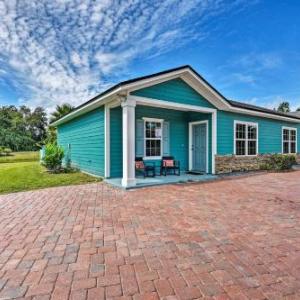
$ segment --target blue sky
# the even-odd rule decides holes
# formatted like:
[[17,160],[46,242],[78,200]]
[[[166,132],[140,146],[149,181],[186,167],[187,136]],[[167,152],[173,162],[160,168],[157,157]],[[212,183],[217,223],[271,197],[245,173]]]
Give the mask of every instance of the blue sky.
[[24,104],[34,107],[40,105],[50,111],[58,104],[68,102],[74,105],[78,105],[117,82],[123,80],[156,72],[181,65],[190,64],[223,94],[228,98],[273,108],[283,101],[289,101],[294,109],[300,106],[300,3],[296,0],[283,1],[205,0],[187,0],[143,1],[139,0],[121,1],[103,0],[99,1],[87,0],[54,0],[42,1],[0,0],[0,105],[14,104],[19,105]]

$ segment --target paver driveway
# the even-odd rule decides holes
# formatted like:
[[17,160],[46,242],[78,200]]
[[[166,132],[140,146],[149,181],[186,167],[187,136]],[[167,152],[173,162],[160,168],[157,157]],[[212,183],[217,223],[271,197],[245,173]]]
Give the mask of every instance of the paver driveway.
[[300,299],[300,171],[282,174],[266,174],[244,178],[200,184],[164,186],[124,192],[100,183],[81,186],[61,187],[31,192],[12,194],[0,197],[0,299],[23,297],[37,299],[108,299],[122,297],[126,299],[192,299],[204,297],[213,299]]

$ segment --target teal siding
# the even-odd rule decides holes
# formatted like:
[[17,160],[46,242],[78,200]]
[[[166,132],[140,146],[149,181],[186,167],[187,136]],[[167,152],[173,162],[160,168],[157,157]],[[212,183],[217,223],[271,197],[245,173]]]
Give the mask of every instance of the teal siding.
[[78,167],[80,170],[85,171],[98,176],[104,176],[104,108],[101,107],[76,118],[62,125],[58,126],[58,142],[65,150],[67,153],[68,144],[70,144],[71,148],[70,154],[72,165]]
[[121,177],[122,175],[122,160],[123,162],[122,155],[122,109],[119,105],[119,107],[113,108],[110,111],[110,131],[111,129],[110,138],[110,177]]
[[172,80],[158,84],[132,92],[132,94],[138,96],[151,98],[190,105],[194,105],[211,108],[214,108],[214,106],[202,96],[182,80],[180,79],[174,79]]
[[234,150],[234,121],[237,120],[239,121],[254,122],[258,123],[258,150],[259,154],[276,153],[282,153],[282,126],[293,127],[298,128],[298,150],[299,152],[300,129],[300,125],[295,123],[291,123],[277,120],[250,116],[221,111],[218,111],[217,124],[217,153],[220,155],[226,155],[233,154]]

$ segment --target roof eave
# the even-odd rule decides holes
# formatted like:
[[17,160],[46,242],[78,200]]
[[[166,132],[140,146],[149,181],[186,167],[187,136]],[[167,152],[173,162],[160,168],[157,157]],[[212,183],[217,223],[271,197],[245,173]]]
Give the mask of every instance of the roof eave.
[[[232,112],[258,116],[282,120],[292,122],[296,122],[300,123],[300,118],[295,116],[284,116],[270,112],[265,112],[248,108],[240,107],[231,102],[225,97],[190,66],[184,66],[146,76],[140,77],[130,80],[124,81],[114,86],[86,102],[79,106],[72,112],[58,120],[50,124],[50,126],[57,126],[69,121],[76,117],[94,109],[114,99],[119,93],[126,94],[134,90],[149,86],[178,77],[184,80],[189,79],[192,87],[197,89],[196,90],[200,93],[196,85],[200,86],[200,84],[208,91],[211,96],[210,102],[212,102],[218,109]],[[192,83],[191,77],[193,81]]]
[[108,102],[113,101],[119,92],[123,91],[121,87],[117,87],[109,93],[102,96],[97,97],[93,98],[93,101],[85,105],[84,105],[78,109],[76,109],[58,120],[50,124],[49,126],[54,127],[56,127],[73,119],[74,118],[86,113],[94,109],[103,105]]
[[273,119],[278,120],[289,122],[298,123],[300,123],[300,119],[287,116],[284,116],[272,113],[267,112],[263,112],[249,109],[237,107],[235,106],[231,106],[231,108],[224,111],[232,112],[233,113],[237,113],[254,116],[265,118]]

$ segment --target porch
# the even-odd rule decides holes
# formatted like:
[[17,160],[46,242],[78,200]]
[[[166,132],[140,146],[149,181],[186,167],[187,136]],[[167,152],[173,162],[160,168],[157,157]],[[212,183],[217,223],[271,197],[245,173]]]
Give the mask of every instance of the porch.
[[[106,166],[105,170],[109,170],[105,177],[107,182],[120,187],[126,188],[166,184],[170,183],[191,182],[207,181],[215,178],[214,173],[214,157],[216,150],[216,109],[191,105],[179,104],[139,97],[128,96],[121,102],[121,106],[109,107],[105,108],[107,141],[106,146]],[[171,156],[180,163],[181,175],[160,176],[160,168],[162,157]],[[156,176],[144,179],[136,175],[135,162],[137,158],[143,159],[145,164],[155,164]],[[189,171],[195,171],[204,175],[190,175]]]
[[[162,176],[150,177],[142,178],[144,177],[137,177],[135,178],[136,182],[136,185],[132,187],[127,187],[127,189],[134,188],[139,188],[160,185],[172,184],[189,183],[203,182],[215,180],[219,177],[217,175],[207,174],[197,175],[195,174],[183,173],[179,176],[173,175]],[[120,177],[121,178],[116,178],[104,179],[106,180],[104,181],[113,186],[120,187],[118,188],[123,188],[122,182],[122,178]]]

